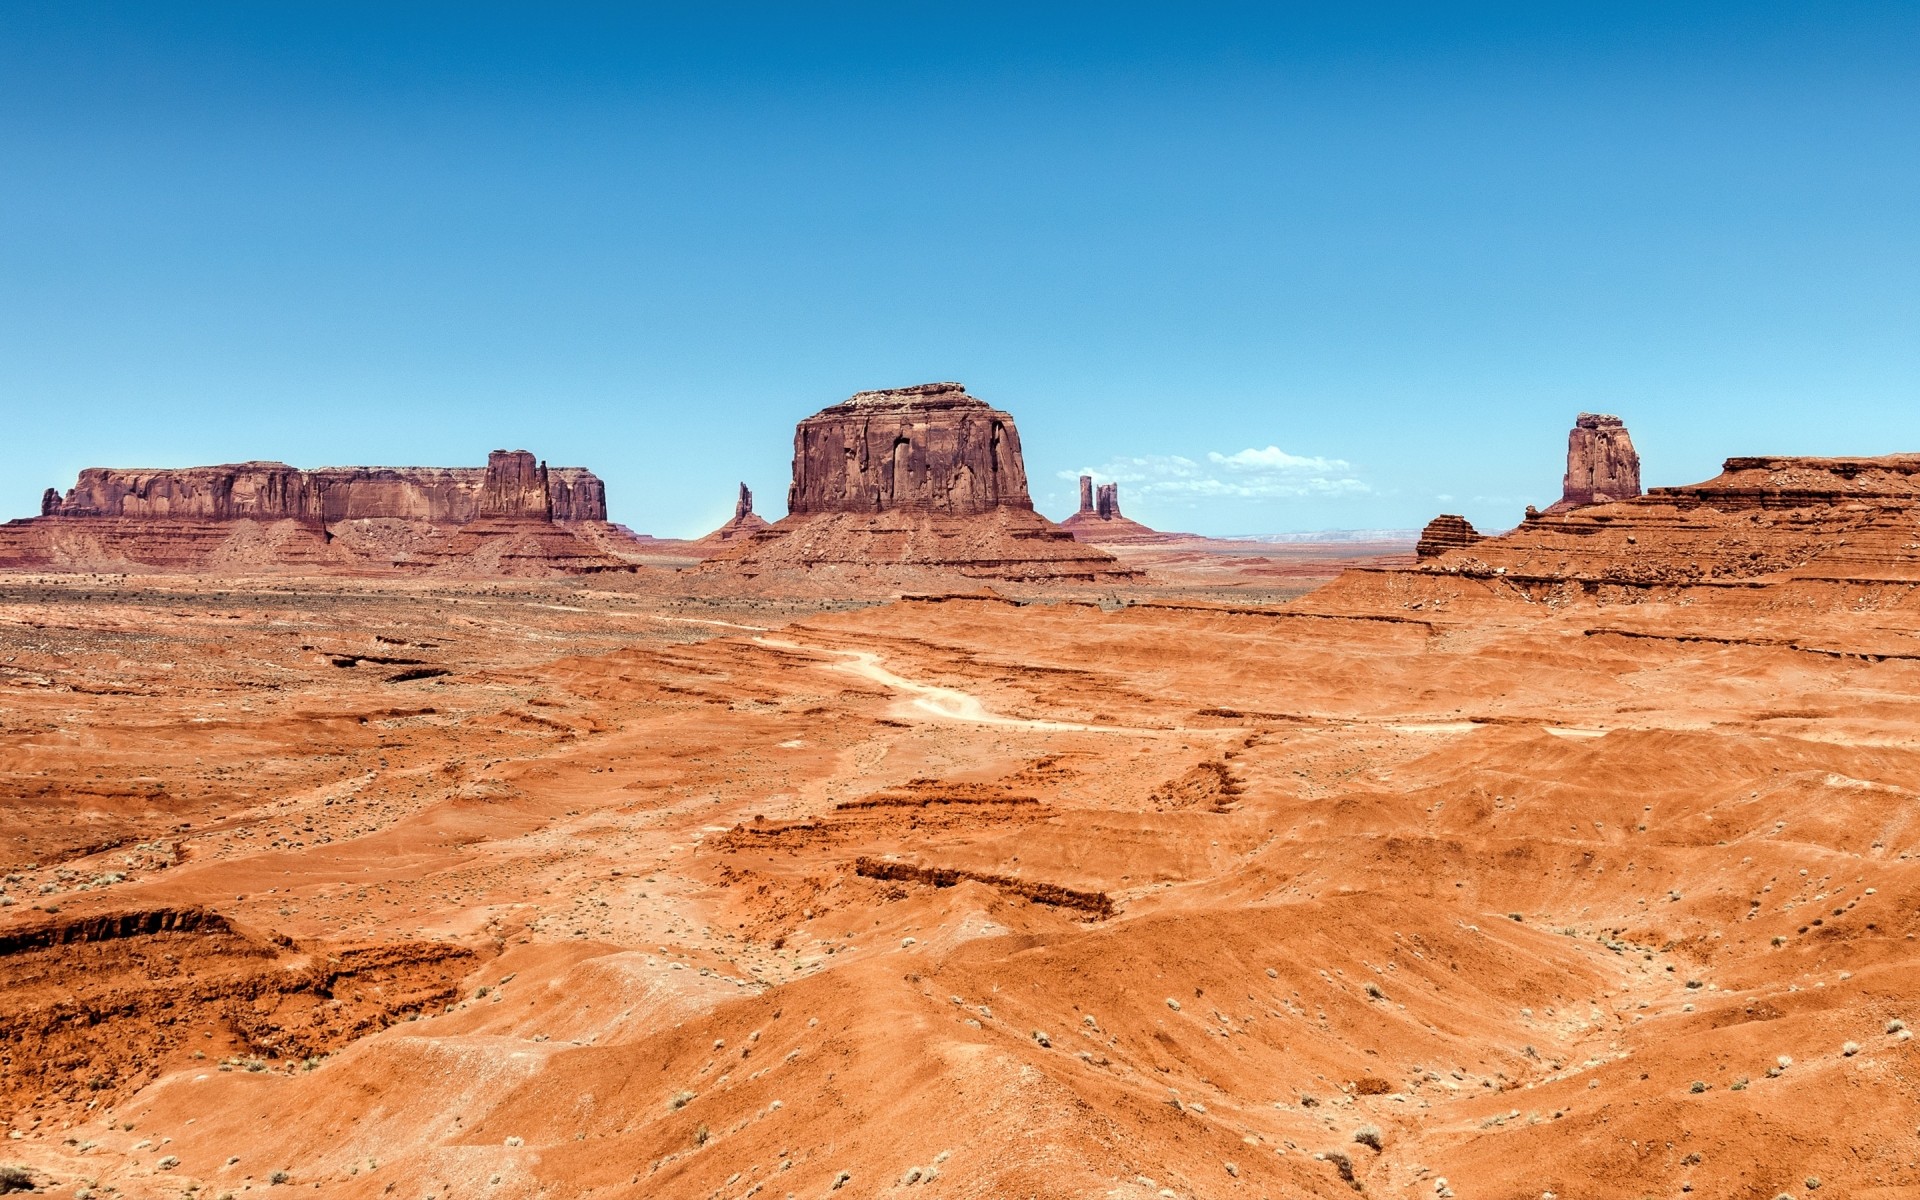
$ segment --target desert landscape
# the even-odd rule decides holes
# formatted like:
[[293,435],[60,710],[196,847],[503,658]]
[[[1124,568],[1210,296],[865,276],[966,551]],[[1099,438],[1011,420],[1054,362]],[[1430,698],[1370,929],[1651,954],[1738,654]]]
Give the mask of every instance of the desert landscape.
[[1570,432],[1563,500],[1491,537],[1446,514],[1415,540],[1229,541],[1158,532],[1121,515],[1117,487],[1082,482],[1080,510],[1060,526],[1034,511],[1013,416],[945,383],[859,393],[798,423],[787,517],[759,518],[745,484],[728,525],[695,542],[645,538],[609,522],[598,477],[502,450],[485,470],[228,468],[96,474],[0,532],[1,1186],[72,1197],[239,1196],[284,1187],[343,1197],[1473,1197],[1907,1197],[1920,1192],[1920,1083],[1912,1041],[1920,899],[1920,457],[1733,457],[1715,480],[1642,490],[1639,458],[1619,418],[1581,413]]

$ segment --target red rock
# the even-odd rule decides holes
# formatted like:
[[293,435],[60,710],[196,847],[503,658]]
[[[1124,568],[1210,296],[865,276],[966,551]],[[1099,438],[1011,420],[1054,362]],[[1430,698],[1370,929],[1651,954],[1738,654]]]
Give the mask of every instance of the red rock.
[[726,547],[707,561],[700,570],[739,577],[806,576],[853,588],[919,585],[925,572],[979,579],[1042,582],[1127,579],[1138,575],[1106,553],[1078,545],[1072,535],[1033,511],[1013,417],[967,394],[959,383],[938,383],[857,394],[798,423],[787,517]]
[[1019,441],[1011,416],[967,395],[962,384],[947,382],[859,393],[802,421],[796,429],[793,477],[787,501],[790,515],[908,511],[961,515],[1001,508],[1032,509]]
[[1079,541],[1124,545],[1147,544],[1192,540],[1194,535],[1160,532],[1123,516],[1120,507],[1117,482],[1095,485],[1090,475],[1081,475],[1080,480],[1080,510],[1060,525]]
[[1452,514],[1443,514],[1436,517],[1424,528],[1416,545],[1416,554],[1419,559],[1434,558],[1450,550],[1471,546],[1483,538],[1463,516]]
[[1563,481],[1563,497],[1548,511],[1562,511],[1576,506],[1629,499],[1641,495],[1640,459],[1620,418],[1612,415],[1580,413],[1569,435],[1567,468]]
[[583,468],[548,468],[526,451],[494,451],[486,468],[356,467],[301,470],[273,461],[175,469],[88,468],[81,472],[76,487],[55,502],[43,499],[42,515],[69,517],[163,517],[217,520],[294,520],[323,524],[352,519],[388,518],[457,525],[485,516],[518,516],[565,521],[605,521],[605,484]]
[[739,486],[734,515],[727,523],[693,543],[697,547],[713,547],[742,539],[769,527],[770,523],[753,511],[752,492],[743,481]]
[[1804,601],[1843,592],[1849,603],[1895,603],[1920,584],[1920,555],[1911,531],[1920,517],[1920,454],[1873,458],[1741,457],[1727,459],[1721,475],[1699,484],[1651,489],[1636,498],[1537,512],[1514,531],[1423,556],[1414,568],[1352,570],[1311,598],[1314,606],[1362,605],[1365,595],[1390,598],[1408,607],[1465,595],[1559,603],[1584,597],[1602,602],[1653,599],[1693,589],[1703,601],[1791,593]]
[[300,470],[276,461],[158,470],[88,468],[64,497],[48,488],[39,518],[0,525],[0,568],[91,570],[241,571],[258,570],[437,572],[516,575],[626,569],[629,564],[610,551],[603,482],[584,468],[550,468],[526,451],[493,451],[485,468],[358,467]]

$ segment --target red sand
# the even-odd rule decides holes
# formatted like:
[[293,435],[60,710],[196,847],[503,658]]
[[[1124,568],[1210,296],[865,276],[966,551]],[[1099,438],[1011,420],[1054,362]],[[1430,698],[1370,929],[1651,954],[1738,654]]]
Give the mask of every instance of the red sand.
[[1904,598],[1663,595],[1536,604],[1462,577],[1474,599],[1412,600],[1370,576],[1287,608],[1211,557],[1147,593],[1025,604],[986,597],[854,606],[683,596],[674,576],[506,583],[0,577],[0,1023],[1,1163],[18,1162],[55,1195],[224,1196],[286,1183],[336,1197],[1112,1196],[1681,1197],[1890,1197],[1920,1192],[1920,1103],[1913,1044],[1920,875],[1920,620]]

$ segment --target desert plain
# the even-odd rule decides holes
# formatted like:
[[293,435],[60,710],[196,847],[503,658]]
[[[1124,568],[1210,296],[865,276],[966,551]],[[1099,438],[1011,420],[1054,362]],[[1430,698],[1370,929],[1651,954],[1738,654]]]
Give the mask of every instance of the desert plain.
[[530,581],[12,573],[0,579],[1,1158],[46,1194],[67,1196],[806,1197],[1900,1197],[1920,1191],[1920,1103],[1913,1046],[1920,883],[1920,628],[1909,582],[1787,578],[1548,589],[1510,582],[1503,567],[1333,572],[1323,550],[1232,565],[1162,547],[1140,582],[1034,593],[973,587],[875,601],[699,592],[672,570]]

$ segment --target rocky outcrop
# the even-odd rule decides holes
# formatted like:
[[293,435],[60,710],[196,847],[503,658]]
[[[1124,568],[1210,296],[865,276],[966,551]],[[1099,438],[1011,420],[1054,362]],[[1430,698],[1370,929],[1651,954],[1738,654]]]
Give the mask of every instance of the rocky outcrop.
[[64,497],[50,488],[43,498],[41,517],[0,525],[0,569],[170,571],[179,573],[269,571],[539,575],[629,569],[626,560],[608,551],[604,484],[583,468],[550,468],[526,450],[492,452],[485,468],[360,467],[301,470],[275,461],[157,470],[88,468]]
[[859,589],[928,583],[928,574],[1038,583],[1115,581],[1136,576],[1110,555],[1078,544],[1073,536],[1033,511],[1014,419],[966,393],[958,382],[859,393],[798,423],[787,517],[720,550],[699,569],[740,578],[796,579],[808,576],[825,586]]
[[605,484],[585,468],[549,468],[525,451],[493,451],[486,468],[358,467],[300,470],[283,463],[262,461],[178,469],[83,469],[76,485],[61,499],[50,488],[42,507],[42,516],[164,518],[214,520],[292,520],[321,525],[355,519],[399,519],[453,526],[484,517],[513,517],[565,521],[605,521]]
[[733,517],[725,524],[692,544],[696,547],[712,547],[740,540],[769,527],[770,523],[753,511],[752,492],[745,483],[740,482]]
[[796,430],[789,514],[915,512],[960,516],[1002,508],[1032,510],[1019,440],[1011,417],[966,394],[962,384],[949,382],[859,393],[802,421]]
[[1481,541],[1482,537],[1462,515],[1443,514],[1436,517],[1424,528],[1416,545],[1416,556],[1422,560],[1437,557],[1449,551],[1466,547]]
[[1618,416],[1582,412],[1577,418],[1568,440],[1567,470],[1563,476],[1563,497],[1548,511],[1562,511],[1583,505],[1626,500],[1642,494],[1639,457],[1623,422]]
[[1189,540],[1193,535],[1163,533],[1123,516],[1120,507],[1117,482],[1095,484],[1091,475],[1081,475],[1080,480],[1080,510],[1061,524],[1062,528],[1081,541],[1120,545],[1151,544]]
[[1470,594],[1559,603],[1580,598],[1631,601],[1655,594],[1760,596],[1794,591],[1816,605],[1844,595],[1849,603],[1870,603],[1873,596],[1904,597],[1920,584],[1920,546],[1912,532],[1920,522],[1920,454],[1868,458],[1735,457],[1715,479],[1687,486],[1654,488],[1635,498],[1536,513],[1512,532],[1427,554],[1412,568],[1350,571],[1311,599],[1315,607],[1337,606],[1370,596],[1411,607]]

